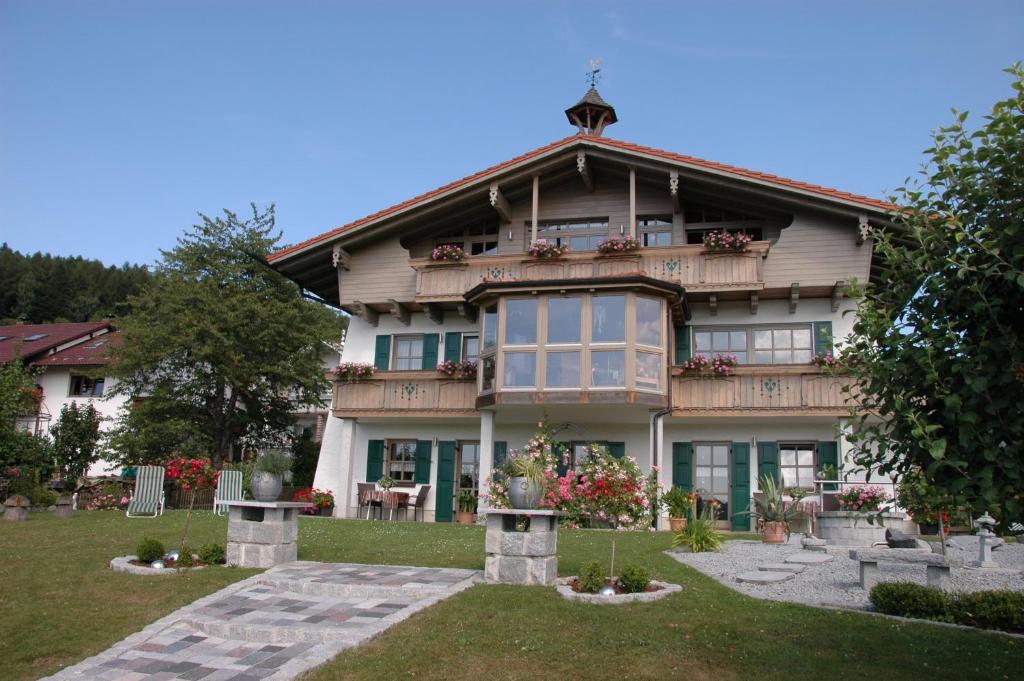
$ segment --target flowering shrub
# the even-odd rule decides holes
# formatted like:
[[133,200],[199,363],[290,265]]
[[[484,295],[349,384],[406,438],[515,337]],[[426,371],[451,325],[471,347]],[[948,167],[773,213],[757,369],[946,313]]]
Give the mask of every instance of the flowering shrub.
[[375,366],[369,363],[355,362],[342,362],[332,371],[336,376],[349,382],[371,377],[375,371]]
[[727,376],[733,374],[733,368],[738,365],[738,359],[736,355],[732,354],[725,355],[717,354],[711,359],[702,354],[696,354],[692,358],[681,365],[684,373],[702,375],[714,375]]
[[733,233],[723,230],[708,232],[704,237],[703,242],[705,249],[709,252],[721,252],[744,253],[749,250],[749,246],[752,241],[752,237],[742,233]]
[[432,261],[438,261],[457,262],[465,259],[466,255],[465,251],[459,246],[448,244],[443,244],[434,248],[431,255]]
[[[538,430],[522,450],[511,450],[506,461],[499,467],[495,469],[485,483],[486,492],[480,497],[487,500],[492,508],[512,508],[508,496],[508,483],[516,469],[530,467],[540,471],[545,482],[545,491],[542,506],[552,508],[544,503],[558,480],[557,474],[560,457],[563,465],[568,465],[568,452],[559,451],[559,446],[553,442],[547,423],[542,421],[538,425]],[[526,462],[527,466],[519,465]]]
[[453,361],[449,360],[438,364],[435,368],[438,372],[453,378],[458,378],[471,379],[476,377],[477,369],[476,363],[471,361]]
[[640,242],[636,239],[631,237],[625,237],[621,238],[611,238],[599,243],[597,249],[600,253],[605,254],[630,252],[639,250],[640,246]]
[[178,483],[184,491],[207,489],[215,485],[220,472],[212,467],[210,459],[196,459],[176,458],[166,463],[166,477]]
[[117,491],[109,492],[105,490],[91,497],[84,506],[84,510],[94,511],[97,510],[122,510],[127,507],[130,500],[129,497]]
[[569,250],[568,246],[559,246],[554,243],[543,240],[538,240],[531,243],[528,252],[531,256],[541,259],[551,259],[560,257]]
[[880,512],[889,498],[888,493],[878,486],[854,486],[838,494],[838,503],[842,509],[857,512]]
[[828,353],[819,353],[814,355],[811,360],[811,363],[822,368],[838,368],[841,364],[841,360],[830,352]]
[[292,501],[299,502],[308,503],[309,505],[303,509],[304,513],[312,515],[316,514],[320,508],[329,508],[335,505],[334,495],[330,491],[320,490],[315,488],[309,487],[297,491],[293,494]]

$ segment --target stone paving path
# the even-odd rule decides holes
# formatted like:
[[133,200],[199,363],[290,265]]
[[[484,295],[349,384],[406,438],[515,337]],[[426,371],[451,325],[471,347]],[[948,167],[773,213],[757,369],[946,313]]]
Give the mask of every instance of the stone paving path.
[[47,678],[51,681],[83,680],[98,681],[169,681],[175,679],[191,681],[284,681],[325,662],[347,648],[360,644],[414,613],[467,588],[481,579],[482,573],[471,570],[306,562],[298,561],[279,566],[200,599],[154,623],[106,651]]

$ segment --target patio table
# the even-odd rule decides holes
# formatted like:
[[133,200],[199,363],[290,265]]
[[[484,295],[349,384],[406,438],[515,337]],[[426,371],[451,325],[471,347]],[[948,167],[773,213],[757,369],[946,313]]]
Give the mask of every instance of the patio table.
[[396,508],[403,507],[407,508],[410,494],[406,492],[402,492],[378,490],[374,490],[364,494],[364,498],[361,505],[370,505],[371,502],[375,502],[380,503],[383,515],[383,508],[389,508],[389,520],[393,519]]

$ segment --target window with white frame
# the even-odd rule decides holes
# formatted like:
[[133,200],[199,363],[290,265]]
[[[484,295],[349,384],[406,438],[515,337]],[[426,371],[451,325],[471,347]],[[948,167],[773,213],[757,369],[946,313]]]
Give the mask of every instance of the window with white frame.
[[722,504],[717,518],[728,518],[728,508],[730,488],[729,453],[730,447],[729,443],[699,443],[694,445],[694,476],[695,490],[702,499],[713,498]]
[[417,444],[416,440],[388,440],[387,459],[384,468],[390,478],[399,483],[413,484],[415,476],[415,464]]
[[482,223],[450,231],[435,239],[435,246],[446,245],[459,246],[469,255],[493,255],[498,253],[499,229],[497,223]]
[[672,230],[673,224],[671,216],[652,216],[638,217],[638,231],[640,235],[640,242],[645,247],[649,247],[668,246],[672,245]]
[[[560,246],[567,246],[573,251],[581,251],[596,250],[599,243],[609,238],[609,224],[607,216],[602,218],[583,218],[570,220],[548,221],[542,221],[538,222],[537,238],[542,239]],[[527,239],[531,238],[532,225],[528,220],[526,224]]]
[[479,337],[474,334],[463,334],[462,339],[461,357],[463,362],[469,362],[476,364],[480,354]]
[[86,397],[102,397],[104,390],[105,378],[94,378],[78,375],[71,376],[70,385],[69,396]]
[[813,488],[816,470],[815,461],[815,445],[811,443],[794,444],[790,443],[785,444],[779,443],[780,466],[782,477],[782,483],[784,487],[792,487]]
[[729,326],[707,327],[696,327],[693,332],[694,352],[708,356],[719,354],[734,354],[740,364],[802,364],[810,362],[813,352],[812,324],[731,327]]
[[394,337],[394,354],[392,366],[397,370],[418,370],[422,369],[423,348],[423,335],[398,335]]

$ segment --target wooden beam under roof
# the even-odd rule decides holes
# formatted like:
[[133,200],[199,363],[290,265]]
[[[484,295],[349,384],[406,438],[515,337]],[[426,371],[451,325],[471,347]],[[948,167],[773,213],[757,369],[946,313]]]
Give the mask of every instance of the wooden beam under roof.
[[390,312],[392,316],[405,326],[409,326],[411,322],[411,310],[403,304],[393,299],[388,299],[388,303],[390,304]]
[[353,306],[355,310],[355,314],[363,319],[367,323],[373,327],[377,327],[379,322],[379,313],[360,301],[353,301]]
[[800,284],[794,281],[791,285],[789,299],[789,310],[790,314],[795,314],[799,298],[799,290]]
[[708,298],[709,308],[711,316],[717,316],[718,310],[718,299],[717,294],[711,293]]
[[498,214],[502,221],[507,223],[512,221],[512,213],[510,205],[508,201],[502,192],[497,182],[490,184],[489,193],[489,200],[490,204]]
[[439,304],[433,303],[424,303],[422,307],[427,317],[439,325],[443,324],[444,318],[444,310]]
[[756,315],[758,311],[759,297],[757,292],[750,292],[750,314]]
[[579,150],[576,157],[577,169],[583,181],[585,186],[590,193],[594,193],[594,182],[590,168],[590,164],[588,164],[585,151]]
[[679,190],[679,176],[677,170],[671,170],[669,176],[669,187],[674,213],[678,215],[682,213],[682,209]]
[[335,269],[340,269],[349,270],[351,257],[349,253],[338,245],[334,245],[332,249],[332,264]]
[[471,323],[475,323],[478,316],[478,307],[469,303],[457,303],[457,309],[459,316]]
[[844,295],[845,282],[841,281],[836,281],[833,287],[831,295],[831,311],[834,312],[838,311],[842,299]]

